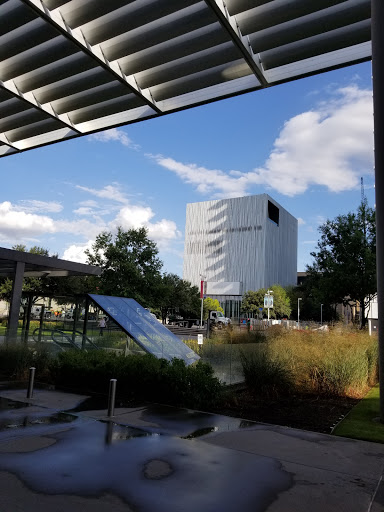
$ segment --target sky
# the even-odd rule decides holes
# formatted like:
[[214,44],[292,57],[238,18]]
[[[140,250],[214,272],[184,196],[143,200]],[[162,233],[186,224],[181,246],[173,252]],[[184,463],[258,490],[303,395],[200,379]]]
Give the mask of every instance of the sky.
[[92,245],[97,235],[103,231],[115,232],[119,226],[125,229],[146,226],[149,235],[157,244],[164,271],[182,276],[186,204],[193,202],[266,193],[299,220],[298,255],[298,271],[304,271],[319,238],[318,227],[328,219],[356,210],[361,200],[361,176],[369,206],[374,207],[373,130],[371,63],[364,63],[228,99],[161,117],[36,149],[0,159],[0,246],[10,248],[16,244],[44,247],[61,258],[82,262],[87,261],[83,251]]

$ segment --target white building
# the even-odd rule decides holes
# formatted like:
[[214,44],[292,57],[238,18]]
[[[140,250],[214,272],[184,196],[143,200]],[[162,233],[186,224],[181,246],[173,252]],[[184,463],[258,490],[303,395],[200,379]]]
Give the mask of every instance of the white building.
[[187,204],[183,278],[198,286],[202,280],[206,281],[206,294],[213,298],[217,298],[225,309],[228,316],[238,316],[241,297],[247,290],[256,290],[278,284],[284,286],[297,284],[297,241],[298,221],[267,194]]

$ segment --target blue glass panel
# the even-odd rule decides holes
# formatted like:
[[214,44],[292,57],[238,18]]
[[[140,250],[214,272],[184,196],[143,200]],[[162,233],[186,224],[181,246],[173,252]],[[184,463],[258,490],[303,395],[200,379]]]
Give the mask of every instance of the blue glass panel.
[[168,360],[175,358],[183,359],[187,365],[198,360],[199,356],[186,345],[176,336],[160,323],[144,308],[134,300],[128,298],[97,295],[89,294],[90,298],[128,334],[134,339],[143,350],[154,355],[158,358],[164,358]]

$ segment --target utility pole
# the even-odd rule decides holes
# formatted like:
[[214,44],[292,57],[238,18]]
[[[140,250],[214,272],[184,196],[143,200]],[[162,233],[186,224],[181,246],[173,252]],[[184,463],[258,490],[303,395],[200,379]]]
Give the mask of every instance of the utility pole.
[[298,330],[300,327],[300,302],[302,299],[303,298],[298,298]]

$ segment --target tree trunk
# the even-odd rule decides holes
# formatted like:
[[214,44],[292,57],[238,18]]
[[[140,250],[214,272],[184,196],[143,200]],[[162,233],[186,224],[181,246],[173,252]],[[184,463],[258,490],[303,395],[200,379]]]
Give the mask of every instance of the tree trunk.
[[364,297],[361,301],[360,299],[360,311],[361,325],[361,329],[365,328],[367,321],[366,322],[365,310],[365,306]]

